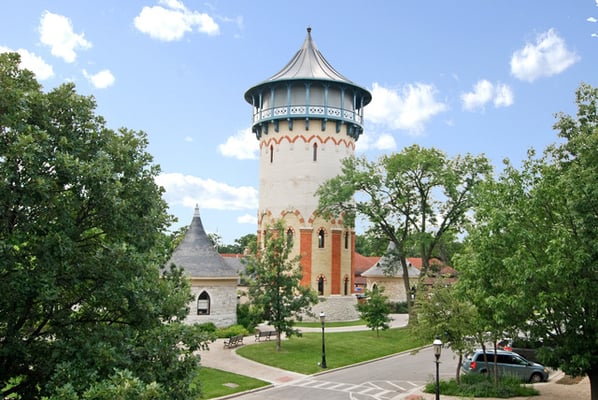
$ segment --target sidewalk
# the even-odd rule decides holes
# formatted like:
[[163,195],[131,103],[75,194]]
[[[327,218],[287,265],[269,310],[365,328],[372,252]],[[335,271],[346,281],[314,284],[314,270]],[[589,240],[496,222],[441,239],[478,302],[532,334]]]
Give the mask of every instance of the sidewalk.
[[[201,365],[259,379],[274,385],[279,385],[303,379],[306,375],[264,365],[242,357],[236,354],[236,349],[224,349],[224,339],[219,339],[209,346],[210,350],[200,351]],[[519,400],[558,400],[565,399],[590,400],[590,385],[587,377],[578,382],[564,379],[562,372],[556,371],[550,378],[549,382],[536,384],[533,386],[540,391],[540,395],[527,398],[523,397],[515,398]],[[434,394],[427,394],[419,389],[399,395],[395,400],[413,398],[411,399],[434,400]],[[408,321],[408,316],[404,314],[392,314],[391,327],[401,327],[406,325]],[[326,332],[341,332],[363,330],[370,330],[365,326],[349,326],[347,327],[326,328]],[[300,328],[302,332],[320,332],[322,328]],[[247,336],[244,340],[244,344],[254,344],[254,336]],[[457,397],[441,396],[445,400],[461,400]],[[561,381],[568,381],[564,385]]]

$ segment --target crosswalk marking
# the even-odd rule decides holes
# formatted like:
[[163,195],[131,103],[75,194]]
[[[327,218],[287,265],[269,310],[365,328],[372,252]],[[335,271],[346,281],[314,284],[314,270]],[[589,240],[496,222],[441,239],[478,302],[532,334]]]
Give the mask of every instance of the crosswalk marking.
[[349,393],[352,395],[362,396],[379,400],[390,400],[396,397],[397,394],[406,392],[411,385],[411,389],[421,385],[410,381],[375,381],[365,382],[361,384],[353,384],[347,383],[326,381],[314,379],[305,379],[289,384],[293,386]]

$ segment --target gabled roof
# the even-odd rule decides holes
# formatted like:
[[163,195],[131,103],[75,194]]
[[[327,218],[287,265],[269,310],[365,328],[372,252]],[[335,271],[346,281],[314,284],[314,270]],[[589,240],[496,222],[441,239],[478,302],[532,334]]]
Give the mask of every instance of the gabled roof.
[[170,266],[173,263],[177,266],[184,269],[186,275],[192,278],[238,278],[237,271],[228,263],[224,259],[215,249],[208,237],[203,227],[199,213],[198,207],[196,207],[191,224],[183,239],[174,251],[171,258],[166,265]]
[[[360,275],[362,276],[371,278],[375,277],[402,277],[402,270],[399,264],[398,256],[395,251],[396,247],[393,242],[390,242],[386,250],[386,254],[368,269]],[[416,257],[412,257],[404,259],[407,261],[409,277],[420,277],[423,262],[422,258]],[[456,270],[451,267],[446,265],[440,260],[436,258],[429,259],[430,266],[437,266],[441,267],[439,274],[452,277],[457,274]],[[389,275],[384,271],[390,271],[395,270],[394,274]],[[393,269],[391,268],[391,264],[396,264]]]

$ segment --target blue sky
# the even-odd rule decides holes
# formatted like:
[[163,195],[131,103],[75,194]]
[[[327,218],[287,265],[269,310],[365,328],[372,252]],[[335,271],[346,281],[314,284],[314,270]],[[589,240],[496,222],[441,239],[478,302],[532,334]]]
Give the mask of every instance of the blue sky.
[[149,0],[57,1],[3,0],[0,15],[0,51],[19,51],[24,67],[32,70],[47,91],[66,81],[75,81],[79,93],[96,97],[98,114],[104,115],[110,128],[126,127],[148,133],[150,151],[163,171],[157,182],[166,188],[165,197],[180,226],[190,223],[196,203],[207,231],[220,234],[224,244],[257,229],[258,141],[250,134],[251,106],[242,98],[246,90],[281,70],[303,43],[308,25],[312,27],[312,39],[329,62],[343,75],[372,92],[373,100],[365,109],[365,132],[357,143],[357,154],[364,154],[371,160],[413,144],[441,149],[451,157],[460,154],[485,154],[498,169],[505,157],[518,164],[531,146],[539,150],[558,139],[552,128],[556,112],[576,113],[574,93],[582,81],[598,87],[598,0],[406,1],[304,0],[300,1],[226,0],[201,1]]

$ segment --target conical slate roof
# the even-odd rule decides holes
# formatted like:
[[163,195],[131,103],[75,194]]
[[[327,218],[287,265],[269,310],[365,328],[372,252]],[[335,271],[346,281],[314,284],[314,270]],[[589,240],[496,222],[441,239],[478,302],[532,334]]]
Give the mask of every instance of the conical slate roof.
[[317,48],[311,36],[311,28],[308,26],[306,38],[302,46],[294,56],[283,69],[268,79],[266,81],[272,81],[294,79],[321,79],[337,81],[341,81],[352,84],[355,84],[335,70],[329,62],[328,62]]
[[237,273],[214,248],[207,235],[203,227],[199,213],[198,207],[196,207],[191,224],[182,241],[174,251],[167,265],[174,263],[177,267],[181,267],[189,277],[194,278],[238,277]]

